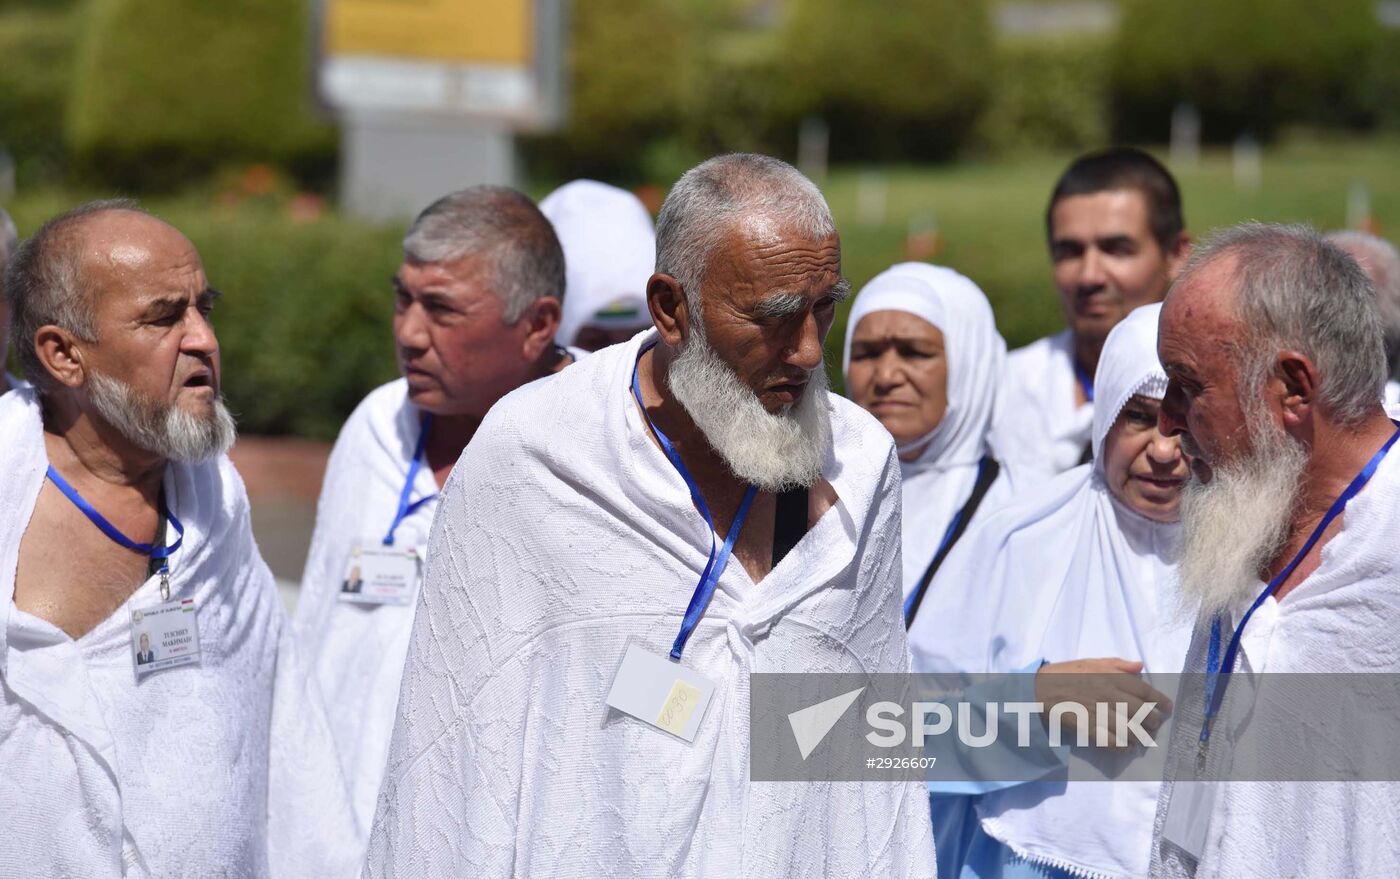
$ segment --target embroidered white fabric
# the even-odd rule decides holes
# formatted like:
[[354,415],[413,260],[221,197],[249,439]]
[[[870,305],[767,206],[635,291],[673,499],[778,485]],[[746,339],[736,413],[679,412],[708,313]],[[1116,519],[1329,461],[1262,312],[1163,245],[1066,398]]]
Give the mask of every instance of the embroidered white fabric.
[[274,582],[253,541],[244,486],[227,458],[201,465],[170,464],[164,485],[169,506],[185,527],[182,547],[172,556],[171,598],[194,598],[202,653],[200,664],[156,673],[135,683],[130,644],[129,611],[160,602],[157,577],[144,584],[114,614],[76,641],[47,621],[19,610],[13,601],[19,545],[44,482],[47,463],[39,404],[32,389],[0,396],[0,633],[0,767],[0,810],[9,825],[0,838],[0,863],[32,877],[109,876],[202,876],[259,877],[348,876],[356,866],[346,851],[360,846],[315,685],[303,673]]
[[[367,829],[372,818],[387,755],[416,602],[405,605],[362,605],[338,600],[353,546],[379,547],[391,526],[421,430],[419,410],[408,401],[406,380],[398,379],[373,390],[359,405],[343,427],[330,456],[317,509],[317,517],[295,613],[297,635],[324,696],[336,748],[352,788],[357,820]],[[396,547],[424,549],[436,504],[433,500],[407,516],[394,533]],[[430,467],[419,468],[411,495],[413,500],[436,495],[438,488]]]
[[366,876],[395,876],[910,876],[933,877],[935,860],[923,784],[829,783],[749,783],[749,672],[902,672],[909,666],[899,607],[898,472],[888,434],[857,406],[831,396],[834,442],[823,472],[841,498],[770,574],[755,585],[738,563],[730,564],[685,651],[684,662],[717,682],[717,691],[692,745],[605,710],[604,699],[629,637],[665,656],[709,554],[710,537],[680,477],[652,441],[628,387],[640,344],[656,335],[649,330],[556,375],[514,391],[493,408],[447,483],[430,540],[430,555],[402,686],[400,712],[370,843]]

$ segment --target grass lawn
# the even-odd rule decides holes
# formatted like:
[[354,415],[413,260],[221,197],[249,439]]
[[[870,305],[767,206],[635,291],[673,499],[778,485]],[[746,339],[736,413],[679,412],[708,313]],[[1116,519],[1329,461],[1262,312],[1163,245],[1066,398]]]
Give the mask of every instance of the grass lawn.
[[[149,198],[146,205],[185,231],[202,251],[212,283],[227,294],[216,319],[225,353],[228,395],[248,432],[331,437],[363,393],[395,373],[389,329],[392,304],[387,282],[397,263],[400,228],[372,226],[329,213],[310,221],[291,218],[287,198],[270,195],[234,200],[207,186],[175,196]],[[909,227],[936,224],[943,245],[935,260],[966,273],[989,293],[1008,344],[1017,347],[1061,325],[1051,284],[1042,223],[1045,201],[1056,177],[1072,157],[1060,155],[934,167],[838,168],[823,184],[842,233],[846,272],[857,288],[889,264],[902,260]],[[1298,140],[1265,152],[1259,188],[1236,186],[1229,151],[1207,152],[1196,169],[1176,169],[1183,189],[1188,226],[1195,234],[1245,219],[1309,222],[1323,229],[1345,223],[1348,191],[1357,182],[1370,189],[1372,212],[1383,233],[1400,233],[1400,138],[1358,140]],[[86,198],[107,194],[47,190],[23,191],[6,206],[24,233],[47,217]],[[883,218],[867,207],[863,223],[859,203],[875,177],[884,179]],[[839,355],[844,316],[829,336],[829,351]]]

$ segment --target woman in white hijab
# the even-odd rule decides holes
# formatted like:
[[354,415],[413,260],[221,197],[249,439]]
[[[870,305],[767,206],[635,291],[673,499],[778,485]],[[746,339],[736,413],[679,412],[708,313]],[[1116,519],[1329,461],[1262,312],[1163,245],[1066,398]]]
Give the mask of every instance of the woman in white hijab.
[[613,186],[590,180],[576,180],[558,188],[538,204],[541,210],[552,223],[564,251],[566,263],[566,285],[561,322],[555,338],[559,344],[593,351],[628,339],[652,324],[646,304],[646,286],[655,266],[655,236],[651,215],[635,195]]
[[[909,635],[916,670],[926,672],[1035,672],[1035,698],[1048,707],[1064,699],[1065,687],[1053,672],[1091,673],[1137,685],[1137,673],[1180,673],[1190,637],[1190,622],[1178,619],[1174,580],[1180,493],[1190,471],[1178,439],[1158,432],[1156,415],[1168,381],[1155,355],[1159,304],[1135,310],[1109,334],[1096,372],[1092,462],[1068,472],[979,523],[944,564]],[[1066,782],[1062,779],[1011,785],[986,784],[980,796],[941,796],[936,782],[930,784],[941,874],[967,877],[1146,876],[1159,784],[1152,782]]]
[[906,622],[915,618],[932,575],[976,515],[981,517],[1013,497],[1014,484],[1004,465],[996,461],[988,440],[1007,348],[997,329],[989,302],[975,283],[952,269],[911,261],[893,266],[872,279],[855,298],[848,320],[843,359],[847,396],[877,417],[895,439],[901,466],[903,577]]

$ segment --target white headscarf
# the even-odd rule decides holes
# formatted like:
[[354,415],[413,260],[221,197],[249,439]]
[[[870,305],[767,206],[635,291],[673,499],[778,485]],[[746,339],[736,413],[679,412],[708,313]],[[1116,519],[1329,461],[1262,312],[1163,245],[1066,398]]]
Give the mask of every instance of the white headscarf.
[[[916,459],[900,462],[902,472],[904,588],[906,598],[927,569],[954,515],[964,505],[975,483],[980,460],[990,452],[987,439],[1006,356],[1006,344],[998,332],[990,304],[978,285],[952,269],[923,263],[909,262],[895,265],[875,277],[857,295],[848,318],[843,356],[843,373],[849,378],[852,341],[858,323],[871,312],[893,310],[915,315],[938,328],[944,335],[944,354],[947,364],[947,407],[941,422],[928,434],[899,448],[901,453],[922,447]],[[1010,497],[1011,481],[1003,472],[979,508],[979,517]]]
[[[979,522],[946,559],[909,634],[916,671],[1009,672],[1037,663],[1107,656],[1143,661],[1147,673],[1180,673],[1190,637],[1190,625],[1176,621],[1175,574],[1178,525],[1155,522],[1129,509],[1113,495],[1105,482],[1102,445],[1123,407],[1136,394],[1161,399],[1168,381],[1155,355],[1159,304],[1137,309],[1109,333],[1095,376],[1094,462],[1068,471],[1016,503]],[[1021,855],[1039,861],[1073,865],[1089,874],[1136,875],[1146,871],[1158,785],[1124,783],[1026,784],[984,795],[977,808],[985,830]]]
[[591,180],[577,180],[561,186],[538,204],[541,210],[552,223],[566,256],[566,287],[561,324],[555,338],[560,344],[572,345],[580,328],[593,323],[612,329],[640,330],[652,326],[645,299],[645,287],[655,265],[655,237],[651,216],[639,198],[624,190]]

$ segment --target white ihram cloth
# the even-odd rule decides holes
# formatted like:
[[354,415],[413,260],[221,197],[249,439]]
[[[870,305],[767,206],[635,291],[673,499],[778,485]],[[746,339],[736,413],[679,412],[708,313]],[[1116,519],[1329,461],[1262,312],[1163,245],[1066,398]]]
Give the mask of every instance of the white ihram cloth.
[[[857,295],[848,317],[842,369],[849,380],[852,339],[861,319],[876,311],[899,311],[919,317],[942,331],[947,369],[947,407],[941,422],[929,433],[899,450],[923,448],[913,460],[901,460],[903,591],[905,599],[915,589],[932,560],[952,520],[971,495],[982,458],[993,453],[988,440],[1005,366],[1006,345],[996,328],[990,303],[975,283],[952,269],[911,261],[896,265],[873,278]],[[977,510],[982,517],[1011,499],[1016,491],[1008,468],[1005,464]]]
[[[1101,452],[1104,439],[1127,401],[1137,393],[1160,399],[1168,383],[1155,354],[1159,304],[1137,309],[1110,332],[1096,374],[1097,399],[1093,435],[1095,463],[1076,468],[981,522],[959,542],[942,567],[909,634],[916,670],[923,672],[1009,673],[1042,660],[1055,662],[1098,656],[1143,661],[1146,673],[1175,674],[1182,670],[1191,626],[1176,619],[1175,563],[1179,525],[1154,522],[1126,507],[1106,486]],[[1156,783],[1047,782],[1023,784],[984,794],[976,805],[983,830],[1024,859],[1087,876],[1141,876],[1147,871],[1158,787]]]
[[[1318,760],[1356,748],[1345,723],[1318,722],[1291,700],[1281,704],[1259,689],[1260,674],[1372,673],[1393,675],[1400,666],[1400,561],[1395,549],[1395,524],[1400,518],[1400,454],[1393,447],[1363,490],[1346,506],[1340,531],[1322,546],[1319,567],[1281,601],[1269,597],[1250,618],[1218,718],[1247,715],[1243,729],[1231,729],[1218,720],[1211,733],[1207,772],[1213,775],[1230,755],[1230,743],[1255,728],[1261,735],[1306,724]],[[1160,877],[1394,876],[1400,859],[1400,784],[1385,782],[1218,782],[1200,866],[1161,837],[1175,778],[1195,763],[1202,712],[1201,679],[1205,670],[1210,627],[1207,618],[1197,623],[1186,659],[1186,670],[1193,673],[1177,702],[1177,731],[1171,740],[1166,779],[1159,798],[1150,874]],[[1266,587],[1261,580],[1222,626],[1222,652],[1249,602]],[[1254,747],[1255,759],[1268,759],[1269,747]],[[1238,699],[1253,700],[1236,708]]]
[[755,585],[737,562],[729,564],[684,653],[684,663],[716,681],[714,697],[692,745],[605,710],[604,700],[629,637],[665,657],[709,555],[711,540],[683,482],[650,434],[630,392],[632,369],[651,330],[507,396],[493,408],[446,485],[431,539],[429,561],[403,682],[398,722],[369,847],[369,876],[833,876],[933,876],[934,856],[922,783],[749,783],[748,675],[752,672],[904,672],[909,665],[899,606],[898,473],[889,436],[866,412],[832,395],[833,448],[822,470],[840,499],[769,575]]
[[47,462],[39,404],[32,389],[0,397],[0,606],[0,676],[4,676],[0,704],[0,812],[8,828],[0,837],[0,863],[27,876],[344,876],[354,871],[350,849],[360,845],[314,683],[300,673],[293,639],[273,579],[253,541],[243,483],[226,457],[202,465],[169,464],[164,486],[167,505],[185,527],[182,546],[171,556],[171,599],[194,598],[201,649],[200,664],[161,671],[135,683],[130,642],[130,611],[160,603],[158,578],[151,578],[108,618],[76,641],[45,620],[21,611],[13,602],[19,546],[45,479]]
[[21,388],[28,387],[28,384],[18,377],[5,372],[4,377],[7,383],[7,390],[17,390]]
[[636,331],[653,325],[646,303],[646,286],[655,266],[655,237],[651,216],[640,200],[628,191],[592,180],[577,180],[560,187],[540,202],[539,208],[552,223],[565,255],[567,281],[561,321],[556,337],[561,344],[572,345],[580,328],[586,325]]
[[1078,382],[1074,366],[1073,338],[1068,329],[1011,352],[1007,358],[1007,379],[1003,387],[1001,410],[1007,421],[995,425],[999,435],[1022,438],[1012,458],[1029,470],[1037,470],[1048,477],[1079,466],[1084,449],[1090,442],[1094,408],[1092,404],[1076,405],[1074,392]]
[[[379,548],[393,521],[421,431],[420,410],[408,401],[406,380],[398,379],[373,390],[360,404],[343,427],[330,456],[317,509],[317,517],[295,613],[297,635],[323,693],[337,751],[351,785],[356,818],[366,829],[372,820],[396,713],[399,687],[416,605],[365,605],[338,600],[353,547]],[[424,549],[437,503],[431,500],[405,518],[395,531],[395,547]],[[433,496],[439,491],[431,468],[423,465],[416,476],[410,500]]]

